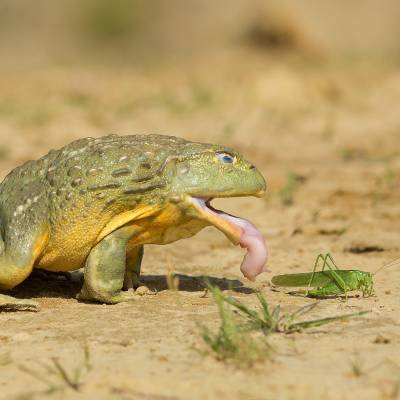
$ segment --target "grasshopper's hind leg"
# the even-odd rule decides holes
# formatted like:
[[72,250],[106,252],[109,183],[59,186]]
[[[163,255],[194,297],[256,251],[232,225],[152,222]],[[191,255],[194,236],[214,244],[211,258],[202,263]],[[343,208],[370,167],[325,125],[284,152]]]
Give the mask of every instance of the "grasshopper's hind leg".
[[[333,258],[330,253],[325,253],[327,254],[323,257],[324,261],[323,270],[325,266],[326,265],[329,269],[333,270],[334,269],[338,270],[339,269],[336,264]],[[329,261],[332,264],[331,266],[329,263]],[[332,267],[333,265],[333,269]]]
[[310,279],[309,283],[306,290],[306,296],[308,296],[311,291],[312,283],[315,276],[316,271],[319,264],[320,259],[321,260],[323,261],[322,270],[323,271],[325,267],[327,255],[323,256],[323,254],[319,254],[316,259],[314,265],[312,273]]
[[[347,293],[348,289],[348,287],[345,281],[335,272],[339,269],[334,261],[334,260],[330,253],[327,253],[324,258],[324,262],[323,269],[323,271],[326,265],[328,269],[329,269],[333,280],[334,280],[333,284],[336,288],[335,290],[332,286],[332,291],[331,295],[337,295],[341,294],[345,294],[346,301],[348,297]],[[325,291],[329,291],[329,284],[325,287]]]
[[[347,300],[347,286],[345,282],[336,272],[339,269],[333,259],[330,253],[326,253],[325,255],[319,254],[315,262],[312,275],[307,290],[306,295],[310,297],[324,297],[345,294]],[[319,260],[322,260],[323,262],[321,269],[322,272],[325,271],[325,266],[329,270],[329,274],[333,282],[327,284],[321,288],[310,290],[311,284],[313,280],[316,270],[318,266]]]

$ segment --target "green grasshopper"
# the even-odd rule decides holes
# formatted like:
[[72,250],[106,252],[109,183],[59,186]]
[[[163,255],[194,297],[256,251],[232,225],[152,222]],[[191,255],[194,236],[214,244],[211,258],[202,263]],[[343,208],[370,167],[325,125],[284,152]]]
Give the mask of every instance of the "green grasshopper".
[[[277,286],[296,287],[307,287],[305,294],[310,297],[317,298],[323,298],[331,296],[335,296],[344,295],[347,299],[347,293],[351,291],[360,290],[364,297],[370,297],[373,293],[373,276],[383,268],[394,265],[399,260],[395,260],[379,269],[373,273],[356,270],[342,270],[337,267],[331,255],[328,253],[324,255],[319,254],[316,259],[312,273],[303,273],[279,275],[272,277],[272,283]],[[317,272],[317,270],[320,260],[323,262],[321,271]]]

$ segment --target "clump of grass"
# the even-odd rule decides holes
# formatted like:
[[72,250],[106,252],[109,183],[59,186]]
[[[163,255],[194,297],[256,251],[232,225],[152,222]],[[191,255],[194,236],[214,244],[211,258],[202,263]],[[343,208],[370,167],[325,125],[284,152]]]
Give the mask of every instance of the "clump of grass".
[[270,357],[271,353],[271,349],[265,339],[251,335],[237,320],[231,307],[227,305],[226,298],[218,288],[209,286],[217,306],[221,323],[219,330],[215,333],[211,332],[209,328],[203,325],[200,326],[202,336],[204,341],[212,353],[218,360],[231,362],[238,366],[250,366],[257,362]]
[[[279,305],[270,308],[264,296],[259,291],[256,295],[259,302],[259,309],[252,309],[233,297],[224,295],[220,289],[209,285],[209,289],[213,295],[221,320],[221,325],[217,333],[212,333],[207,327],[201,326],[202,338],[216,357],[221,360],[231,360],[240,365],[248,365],[267,358],[271,355],[271,349],[264,337],[274,333],[291,333],[324,325],[336,321],[348,319],[365,314],[367,312],[361,312],[331,317],[301,321],[297,320],[317,307],[318,301],[299,308],[293,312],[283,314]],[[263,334],[262,338],[254,336],[254,332]]]
[[312,310],[318,305],[318,301],[299,308],[293,312],[289,313],[282,313],[279,304],[271,310],[265,298],[259,291],[256,295],[260,305],[260,310],[253,310],[248,307],[236,299],[229,296],[224,296],[224,301],[236,308],[243,316],[247,317],[248,327],[251,329],[262,330],[264,334],[277,333],[290,333],[310,328],[317,327],[339,320],[343,320],[366,314],[369,311],[365,311],[338,316],[315,319],[298,322],[295,321]]
[[72,371],[68,370],[57,358],[53,357],[50,364],[46,363],[38,363],[42,367],[33,369],[23,365],[19,366],[20,370],[28,374],[37,380],[47,385],[47,392],[50,393],[65,388],[69,388],[75,391],[79,391],[83,382],[84,375],[88,373],[92,368],[90,352],[89,348],[86,344],[83,348],[83,359]]
[[304,183],[305,179],[303,176],[296,174],[292,172],[289,172],[286,177],[286,179],[283,188],[279,191],[279,196],[283,205],[288,206],[292,205],[294,202],[294,195],[298,188],[300,184]]

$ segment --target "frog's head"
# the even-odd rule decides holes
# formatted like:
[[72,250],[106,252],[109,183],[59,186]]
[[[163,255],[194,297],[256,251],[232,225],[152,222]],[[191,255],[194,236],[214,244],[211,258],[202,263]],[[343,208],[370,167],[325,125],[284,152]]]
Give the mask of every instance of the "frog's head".
[[183,155],[176,163],[176,172],[173,184],[173,191],[180,193],[185,193],[193,197],[206,198],[248,196],[259,196],[264,193],[266,186],[264,178],[254,165],[243,158],[238,152],[226,147],[209,145],[203,145],[205,148]]
[[244,275],[251,280],[255,280],[256,276],[264,271],[264,265],[267,259],[267,253],[264,239],[254,226],[248,221],[223,212],[212,207],[210,203],[213,198],[237,197],[242,196],[261,196],[267,187],[262,175],[252,163],[244,159],[238,152],[223,146],[192,143],[180,151],[180,156],[175,158],[173,172],[171,176],[170,186],[171,200],[178,202],[185,207],[186,211],[195,217],[206,221],[223,232],[232,242],[248,249],[248,252],[242,264],[241,269]]

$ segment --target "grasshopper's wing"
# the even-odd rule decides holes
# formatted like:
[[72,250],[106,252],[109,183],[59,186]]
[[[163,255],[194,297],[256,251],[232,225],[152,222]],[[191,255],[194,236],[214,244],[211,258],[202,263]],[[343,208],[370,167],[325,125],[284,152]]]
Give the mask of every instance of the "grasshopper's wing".
[[308,273],[287,274],[281,275],[277,275],[272,278],[272,282],[275,286],[292,287],[306,287],[308,286],[313,287],[317,287],[326,285],[334,280],[330,271],[315,272],[311,283],[312,272]]

